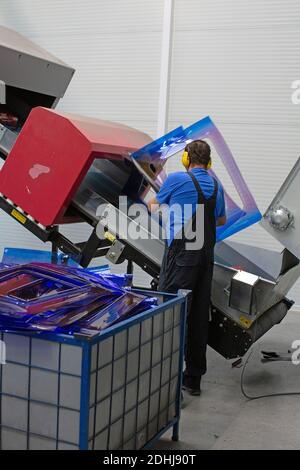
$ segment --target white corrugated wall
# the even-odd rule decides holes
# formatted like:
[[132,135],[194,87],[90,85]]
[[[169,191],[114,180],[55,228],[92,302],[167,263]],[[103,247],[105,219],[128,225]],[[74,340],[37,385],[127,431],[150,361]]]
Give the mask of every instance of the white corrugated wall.
[[[76,72],[66,93],[58,108],[63,110],[120,122],[137,128],[155,137],[156,133],[160,72],[160,57],[163,15],[163,0],[88,0],[84,2],[77,0],[0,0],[0,23],[16,30],[46,49],[75,68]],[[5,214],[0,211],[0,251],[6,246],[16,246],[45,249],[44,245]],[[79,240],[84,241],[90,231],[86,224],[77,224],[66,231],[75,241]],[[135,282],[140,283],[147,277],[137,269]],[[124,270],[125,267],[114,266],[114,271]]]
[[[261,211],[265,210],[300,154],[300,106],[293,105],[291,83],[300,77],[299,51],[300,47],[300,0],[175,0],[175,9],[169,117],[169,129],[173,128],[179,124],[189,124],[208,114],[217,124],[234,154]],[[272,249],[278,248],[279,244],[257,225],[232,238],[240,241]],[[300,306],[300,283],[290,294]],[[170,162],[169,170],[180,169],[180,162]]]
[[[261,210],[264,211],[300,153],[300,107],[291,103],[291,83],[300,77],[299,51],[300,47],[300,0],[174,0],[175,9],[170,91],[169,129],[179,124],[189,124],[209,114],[219,127],[231,148]],[[149,133],[155,138],[159,96],[160,61],[164,0],[24,0],[0,0],[0,23],[13,28],[35,41],[77,69],[66,95],[58,107],[65,110],[122,122]],[[6,246],[43,247],[36,239],[0,212],[0,248]],[[278,244],[256,225],[236,236],[237,240],[269,248],[278,248]],[[80,226],[74,226],[69,232],[75,237],[84,239],[86,231]],[[300,306],[300,284],[291,293]],[[171,171],[180,168],[179,161],[168,164]],[[143,280],[144,276],[140,274],[137,279]]]

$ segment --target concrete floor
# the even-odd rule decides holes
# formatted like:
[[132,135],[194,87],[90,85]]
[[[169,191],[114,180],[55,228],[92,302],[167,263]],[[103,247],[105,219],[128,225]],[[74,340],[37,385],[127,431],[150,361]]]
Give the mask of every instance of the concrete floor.
[[300,313],[290,312],[281,324],[276,326],[257,342],[248,363],[245,375],[245,388],[248,395],[258,395],[271,393],[292,392],[299,392],[299,396],[265,398],[249,401],[242,394],[240,388],[241,369],[231,368],[231,362],[226,360],[210,349],[208,356],[208,372],[203,380],[201,397],[192,397],[185,394],[180,427],[180,441],[176,443],[170,440],[170,434],[164,436],[157,444],[156,449],[300,449],[300,366],[294,365],[290,362],[260,363],[260,350],[271,350],[279,352],[287,352],[293,341],[300,338]]

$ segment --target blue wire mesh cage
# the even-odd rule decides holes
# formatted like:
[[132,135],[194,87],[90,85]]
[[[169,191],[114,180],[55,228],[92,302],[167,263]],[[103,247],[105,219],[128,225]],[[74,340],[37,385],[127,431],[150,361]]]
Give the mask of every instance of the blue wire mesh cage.
[[167,295],[148,293],[159,297],[159,305],[141,314],[123,321],[105,330],[94,338],[88,338],[49,333],[43,335],[0,333],[0,338],[6,350],[6,363],[0,365],[0,449],[95,449],[139,449],[150,446],[165,432],[173,426],[173,438],[177,439],[180,414],[180,393],[183,358],[186,300],[184,295]]

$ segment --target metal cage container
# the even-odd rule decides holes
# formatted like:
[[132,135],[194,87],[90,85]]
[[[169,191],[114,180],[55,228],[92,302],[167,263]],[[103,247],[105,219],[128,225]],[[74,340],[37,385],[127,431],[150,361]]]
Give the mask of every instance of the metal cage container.
[[91,340],[79,337],[51,334],[40,335],[0,333],[0,337],[6,349],[6,364],[1,364],[0,387],[0,449],[83,449],[99,450],[138,449],[152,446],[155,441],[171,427],[173,427],[173,439],[177,441],[179,423],[186,306],[186,297],[182,295],[159,295],[160,305],[105,330]]

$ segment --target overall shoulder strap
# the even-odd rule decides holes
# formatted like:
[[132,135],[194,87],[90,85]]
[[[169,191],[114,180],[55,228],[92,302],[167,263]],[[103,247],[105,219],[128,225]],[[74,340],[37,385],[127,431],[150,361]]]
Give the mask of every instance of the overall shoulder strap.
[[205,198],[202,190],[199,183],[196,178],[194,174],[190,171],[187,174],[189,175],[193,182],[198,195],[198,204],[202,204],[205,202]]
[[213,179],[214,185],[214,191],[211,197],[209,198],[205,198],[205,197],[198,181],[194,174],[192,172],[188,172],[188,174],[191,178],[193,182],[195,187],[198,194],[198,204],[204,203],[205,201],[213,199],[216,199],[218,192],[218,186],[219,186],[217,181],[214,177]]
[[214,185],[214,191],[212,197],[212,198],[216,198],[218,193],[219,186],[218,181],[214,178],[213,177]]

